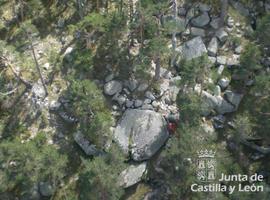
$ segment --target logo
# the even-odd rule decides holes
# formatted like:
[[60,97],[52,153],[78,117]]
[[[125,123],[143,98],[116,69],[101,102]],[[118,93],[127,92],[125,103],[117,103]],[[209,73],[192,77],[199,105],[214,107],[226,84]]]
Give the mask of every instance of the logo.
[[211,150],[202,150],[197,152],[198,156],[197,163],[197,172],[196,170],[197,179],[202,182],[210,182],[215,180],[216,178],[216,167],[215,152]]

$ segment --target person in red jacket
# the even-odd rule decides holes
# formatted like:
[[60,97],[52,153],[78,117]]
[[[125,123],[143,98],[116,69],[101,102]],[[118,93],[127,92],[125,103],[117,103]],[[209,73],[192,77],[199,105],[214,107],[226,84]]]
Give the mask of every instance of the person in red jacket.
[[166,120],[168,124],[168,129],[170,134],[174,134],[177,128],[177,126],[179,119],[179,114],[169,114],[166,118]]

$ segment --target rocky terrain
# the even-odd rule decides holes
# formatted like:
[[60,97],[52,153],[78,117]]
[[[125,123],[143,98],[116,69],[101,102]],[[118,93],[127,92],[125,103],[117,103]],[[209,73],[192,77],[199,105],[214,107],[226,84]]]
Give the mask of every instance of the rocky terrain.
[[[52,3],[56,10],[63,7],[63,15],[51,24],[49,33],[32,30],[32,25],[41,28],[41,24],[37,25],[35,15],[26,17],[18,11],[36,9],[20,4],[14,6],[15,12],[7,9],[13,3],[1,2],[1,16],[0,35],[1,41],[0,60],[1,88],[0,147],[0,177],[4,177],[0,187],[0,199],[23,199],[27,200],[54,199],[105,199],[149,200],[182,199],[254,199],[253,194],[247,194],[231,196],[224,194],[193,194],[189,192],[190,183],[196,179],[196,151],[209,148],[217,152],[220,171],[251,174],[256,172],[265,175],[265,188],[269,188],[269,168],[270,139],[265,132],[269,131],[269,78],[270,61],[268,45],[261,42],[257,32],[262,17],[270,13],[270,2],[266,0],[247,3],[241,1],[229,0],[224,16],[223,5],[216,2],[180,1],[165,2],[166,8],[162,14],[152,15],[158,20],[157,29],[150,27],[146,30],[140,30],[153,22],[141,23],[141,19],[146,20],[151,17],[144,13],[155,11],[153,7],[143,8],[141,1],[132,1],[126,10],[129,15],[134,17],[123,22],[116,17],[109,20],[101,17],[115,12],[116,3],[106,7],[105,3],[101,3],[100,14],[90,15],[93,4],[83,10],[84,3],[60,1]],[[40,148],[44,154],[25,156],[30,162],[47,163],[42,166],[30,166],[29,169],[21,172],[22,161],[15,155],[21,152],[34,152],[30,148]],[[269,199],[269,192],[261,193],[260,199]],[[4,141],[13,141],[18,148],[8,146]],[[119,33],[114,29],[119,20]],[[28,178],[32,170],[34,179]],[[30,18],[35,19],[28,25]]]

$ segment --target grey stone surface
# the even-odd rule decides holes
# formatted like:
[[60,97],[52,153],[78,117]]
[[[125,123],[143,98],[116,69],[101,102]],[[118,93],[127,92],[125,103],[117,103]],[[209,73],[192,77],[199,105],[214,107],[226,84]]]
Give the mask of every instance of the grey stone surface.
[[239,66],[240,64],[240,55],[234,54],[233,55],[227,58],[227,65],[230,66]]
[[141,107],[143,105],[143,101],[141,100],[135,100],[134,104],[135,108]]
[[225,42],[228,38],[228,33],[222,28],[221,27],[218,31],[217,29],[216,36],[220,41],[221,42]]
[[223,72],[225,67],[224,65],[220,65],[218,68],[217,72],[220,76]]
[[207,50],[204,43],[203,42],[201,37],[199,36],[194,38],[193,39],[188,41],[181,46],[180,47],[178,50],[180,53],[182,58],[187,60],[191,60],[191,59],[199,57],[207,53]]
[[227,63],[227,57],[225,56],[218,56],[217,59],[217,64],[222,65],[226,65]]
[[199,10],[202,12],[209,12],[211,10],[211,6],[203,3],[199,3]]
[[210,20],[209,14],[207,12],[203,12],[202,14],[196,17],[191,20],[192,25],[196,26],[197,27],[203,27],[209,24]]
[[218,85],[222,88],[220,89],[224,89],[228,87],[230,82],[230,80],[226,77],[222,78],[218,81]]
[[104,85],[104,92],[106,95],[110,95],[111,96],[117,93],[120,93],[122,91],[123,85],[120,81],[113,80],[109,82]]
[[189,30],[191,30],[191,34],[194,36],[198,36],[205,37],[206,35],[205,30],[201,28],[194,27],[190,27],[192,28]]
[[216,56],[218,49],[218,41],[216,37],[213,37],[209,43],[208,46],[207,50],[208,48],[208,55],[211,56]]
[[140,108],[143,110],[154,110],[154,107],[150,104],[142,104],[144,105]]
[[131,152],[131,156],[135,161],[139,161],[146,160],[152,157],[161,147],[166,141],[169,135],[167,129],[165,120],[162,115],[156,112],[148,110],[142,110],[134,109],[132,110],[128,109],[124,113],[115,130],[114,136],[116,140],[124,152],[125,153]]
[[239,46],[235,48],[235,52],[236,54],[240,54],[242,52],[243,48],[240,44]]
[[220,96],[221,94],[221,89],[219,85],[216,85],[214,91],[214,96]]
[[146,91],[145,96],[147,98],[151,100],[152,101],[156,99],[156,98],[153,94],[152,92],[148,91]]
[[126,103],[126,107],[129,108],[133,107],[134,103],[133,101],[129,100],[127,100]]
[[127,99],[124,95],[119,95],[118,93],[114,95],[112,99],[112,100],[117,102],[118,103],[120,107],[124,105]]
[[75,133],[74,133],[73,137],[75,141],[81,148],[85,153],[86,155],[91,156],[97,156],[101,154],[101,151],[98,150],[95,146],[96,145],[91,144],[85,137],[81,132],[77,132]]
[[146,83],[142,83],[138,86],[137,91],[140,92],[146,91],[146,89],[150,86]]
[[203,110],[203,115],[206,116],[210,114],[212,110],[214,110],[219,114],[223,114],[233,112],[235,111],[235,109],[233,105],[229,103],[224,99],[220,96],[214,96],[205,91],[202,92],[203,104],[202,106]]
[[144,162],[143,163],[135,165],[130,165],[128,168],[121,172],[120,176],[119,177],[118,184],[122,187],[127,188],[136,184],[141,181],[143,175],[146,174],[147,170],[146,169],[147,164],[148,163]]
[[211,64],[216,64],[217,58],[216,57],[208,56],[208,58]]
[[192,7],[187,11],[186,18],[186,24],[188,24],[191,19],[195,16],[195,11],[194,7]]
[[212,19],[212,21],[210,22],[210,26],[214,29],[218,29],[219,28],[220,18],[216,18]]
[[234,105],[236,110],[237,110],[240,103],[243,97],[243,94],[236,93],[228,90],[226,91],[225,91],[224,95],[226,99],[227,100],[233,105]]

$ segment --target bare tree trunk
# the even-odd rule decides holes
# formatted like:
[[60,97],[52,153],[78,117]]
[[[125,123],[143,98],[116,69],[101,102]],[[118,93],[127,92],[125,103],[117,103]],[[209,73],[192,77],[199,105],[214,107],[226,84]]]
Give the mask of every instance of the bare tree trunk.
[[22,78],[16,71],[13,67],[12,65],[6,57],[2,56],[0,58],[4,61],[4,65],[10,68],[10,69],[16,78],[25,85],[27,89],[28,89],[32,88],[32,84]]
[[40,67],[38,62],[37,59],[34,48],[33,44],[32,39],[29,35],[27,31],[28,30],[25,30],[27,34],[28,39],[30,42],[31,49],[33,57],[35,62],[36,68],[38,72],[39,77],[41,80],[45,93],[46,97],[48,94],[48,93],[46,85],[41,73]]
[[155,68],[156,66],[155,71],[155,77],[154,77],[157,82],[160,78],[160,66],[161,68],[160,60],[160,56],[159,53],[155,60],[155,66],[156,64]]
[[[176,34],[177,33],[173,32],[172,37],[172,48],[173,52],[172,56],[171,63],[170,62],[171,67],[175,64],[176,54],[175,56],[176,46]],[[178,16],[177,9],[177,0],[173,0],[173,11],[175,24],[176,24],[177,16]]]
[[220,0],[221,9],[220,20],[219,27],[223,27],[225,23],[226,18],[228,13],[228,0]]
[[130,26],[129,31],[129,35],[130,39],[129,44],[129,48],[134,45],[134,38],[133,33],[131,28],[133,21],[134,8],[133,7],[133,0],[129,0],[129,28]]
[[[155,71],[155,77],[154,77],[157,82],[160,78],[160,69],[161,65],[160,61],[161,63],[160,57],[160,53],[158,52],[156,57],[155,60],[155,66],[156,64],[155,68],[156,66]],[[157,32],[157,36],[160,40],[160,26],[161,18],[161,14],[159,14],[158,17],[157,21],[158,25]]]
[[[177,0],[173,0],[173,8],[174,20],[176,24],[178,14],[177,13]],[[172,43],[173,51],[175,51],[176,47],[176,34],[175,31],[172,35]]]

